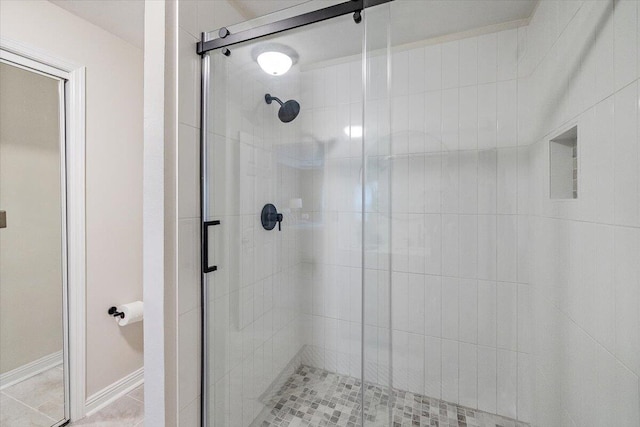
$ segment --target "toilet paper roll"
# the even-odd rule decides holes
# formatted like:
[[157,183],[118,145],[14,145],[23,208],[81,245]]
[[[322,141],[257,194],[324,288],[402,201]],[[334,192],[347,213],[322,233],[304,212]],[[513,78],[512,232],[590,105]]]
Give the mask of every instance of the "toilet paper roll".
[[143,320],[143,316],[144,310],[142,301],[137,301],[125,304],[116,307],[118,311],[124,314],[124,318],[117,318],[117,321],[120,326],[125,326],[130,324],[139,322]]

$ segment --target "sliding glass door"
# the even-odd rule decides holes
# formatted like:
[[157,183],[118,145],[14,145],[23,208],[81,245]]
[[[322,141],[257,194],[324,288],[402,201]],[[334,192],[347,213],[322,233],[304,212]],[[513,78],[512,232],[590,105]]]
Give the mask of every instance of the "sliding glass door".
[[[364,61],[370,52],[364,35],[373,29],[368,22],[368,10],[357,16],[351,13],[281,33],[211,51],[203,56],[204,99],[203,132],[203,229],[206,246],[203,278],[205,347],[204,417],[210,426],[250,426],[296,419],[317,425],[324,419],[361,425],[363,396],[370,393],[376,404],[365,406],[368,416],[387,420],[387,399],[381,400],[380,388],[362,388],[362,376],[375,385],[389,386],[388,241],[388,169],[384,145],[388,145],[384,123],[388,111],[384,91],[373,93],[370,103],[364,89],[371,74],[384,81],[386,56],[377,51],[374,59]],[[310,4],[258,21],[271,22],[308,11]],[[249,22],[228,30],[233,34],[258,24]],[[375,49],[386,48],[386,41]]]

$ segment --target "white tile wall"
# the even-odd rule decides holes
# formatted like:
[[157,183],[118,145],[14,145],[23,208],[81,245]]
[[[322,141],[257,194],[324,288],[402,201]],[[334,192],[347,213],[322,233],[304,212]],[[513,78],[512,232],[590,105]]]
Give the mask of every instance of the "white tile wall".
[[[518,206],[525,177],[518,173],[525,150],[517,148],[517,61],[518,33],[516,29],[493,34],[394,53],[391,110],[392,140],[378,143],[379,154],[391,153],[391,260],[393,271],[391,282],[394,386],[510,416],[517,417],[519,375],[528,375],[528,367],[518,367],[518,351],[530,351],[525,338],[520,348],[517,334],[526,338],[527,319],[518,317],[527,313],[528,293],[519,289],[519,263],[528,229],[519,223]],[[326,340],[332,340],[335,323],[343,321],[357,328],[360,318],[344,316],[338,306],[349,297],[334,265],[350,265],[357,272],[359,259],[347,260],[361,249],[353,244],[348,252],[332,230],[332,218],[339,220],[340,212],[359,209],[350,202],[359,197],[359,152],[343,149],[350,141],[337,141],[336,146],[324,151],[327,167],[308,188],[318,188],[312,216],[323,219],[324,230],[314,233],[313,339],[308,342],[315,349],[307,360],[325,368],[358,374],[359,360],[340,369],[333,361],[333,352],[347,351]],[[387,320],[380,312],[387,300],[388,290],[370,284],[384,274],[385,263],[367,263],[380,269],[365,271],[365,323],[379,328],[365,346],[367,378],[386,382],[384,346],[380,348]],[[377,167],[368,183],[378,186],[378,206],[371,211],[383,213],[386,202],[384,156],[367,159]],[[307,93],[305,82],[329,81],[341,64],[313,70],[311,78],[302,77],[302,93]],[[378,221],[366,224],[376,234],[378,260],[384,260],[388,241]],[[385,62],[372,60],[371,84],[384,74]],[[314,135],[331,134],[324,116]],[[360,229],[359,222],[339,233],[346,237]],[[325,103],[323,108],[337,112],[345,98],[334,104]],[[355,334],[349,346],[356,345]],[[355,282],[356,295],[360,285]]]
[[[640,424],[640,400],[638,362],[640,283],[638,266],[639,238],[638,202],[640,195],[638,145],[638,34],[638,1],[602,2],[574,1],[570,8],[565,2],[541,2],[527,29],[527,50],[521,59],[522,87],[527,87],[532,100],[528,116],[522,116],[523,139],[532,142],[529,158],[529,252],[530,259],[529,284],[518,287],[518,314],[527,311],[524,321],[532,323],[529,328],[518,325],[518,350],[530,349],[533,354],[519,353],[517,368],[531,371],[518,385],[517,412],[527,414],[539,425],[614,425],[633,426]],[[551,201],[548,194],[548,140],[572,123],[577,123],[579,155],[578,199],[573,201]],[[529,293],[530,304],[520,297]],[[521,336],[530,342],[521,344]]]

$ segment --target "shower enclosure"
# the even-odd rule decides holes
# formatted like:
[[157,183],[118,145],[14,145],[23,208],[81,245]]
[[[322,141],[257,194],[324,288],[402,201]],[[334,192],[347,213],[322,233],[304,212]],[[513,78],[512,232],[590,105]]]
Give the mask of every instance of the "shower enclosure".
[[[426,425],[605,425],[636,426],[639,422],[640,288],[637,255],[640,250],[638,176],[638,68],[618,76],[607,72],[619,56],[636,58],[620,64],[637,64],[639,6],[633,1],[572,2],[436,1],[311,1],[264,17],[204,34],[197,48],[202,58],[201,178],[202,239],[202,426],[334,425],[357,426]],[[614,38],[611,26],[626,32],[634,37]]]

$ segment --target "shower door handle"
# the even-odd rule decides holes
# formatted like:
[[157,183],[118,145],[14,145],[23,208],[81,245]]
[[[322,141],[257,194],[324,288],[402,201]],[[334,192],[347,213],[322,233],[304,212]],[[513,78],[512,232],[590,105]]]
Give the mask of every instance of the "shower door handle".
[[7,227],[6,218],[6,211],[2,210],[0,210],[0,228],[5,228]]
[[203,272],[206,273],[212,272],[217,270],[217,266],[214,265],[212,266],[209,265],[209,227],[221,224],[219,220],[215,220],[213,221],[205,221],[203,225],[203,237],[202,260]]

